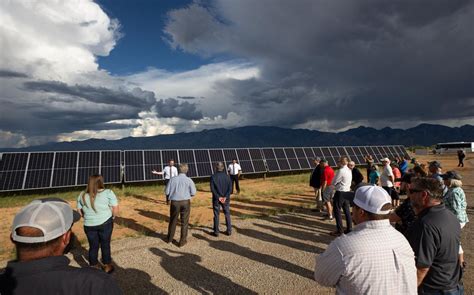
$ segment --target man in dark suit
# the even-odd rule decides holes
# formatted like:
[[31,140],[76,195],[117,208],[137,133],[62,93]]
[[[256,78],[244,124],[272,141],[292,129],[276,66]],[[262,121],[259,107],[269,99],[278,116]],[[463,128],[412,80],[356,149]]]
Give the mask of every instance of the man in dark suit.
[[212,194],[213,211],[214,215],[213,235],[217,237],[219,234],[219,221],[220,207],[222,207],[225,217],[227,229],[226,234],[230,236],[232,232],[230,212],[230,196],[232,188],[232,183],[229,176],[225,172],[225,168],[224,163],[218,162],[216,165],[216,173],[211,176],[210,182],[210,186]]

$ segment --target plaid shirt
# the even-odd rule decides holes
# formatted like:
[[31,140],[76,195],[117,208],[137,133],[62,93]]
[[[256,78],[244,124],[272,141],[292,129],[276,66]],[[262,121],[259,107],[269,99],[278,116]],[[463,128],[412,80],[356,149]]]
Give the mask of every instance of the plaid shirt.
[[443,200],[447,208],[455,214],[460,223],[465,223],[469,222],[468,217],[466,212],[467,204],[465,194],[461,187],[453,187],[448,190],[443,199]]
[[338,294],[417,294],[417,278],[414,253],[405,237],[391,226],[388,220],[379,220],[377,221],[366,221],[356,226],[353,232],[335,239],[328,247],[326,251],[316,259],[315,279],[320,285],[336,287]]

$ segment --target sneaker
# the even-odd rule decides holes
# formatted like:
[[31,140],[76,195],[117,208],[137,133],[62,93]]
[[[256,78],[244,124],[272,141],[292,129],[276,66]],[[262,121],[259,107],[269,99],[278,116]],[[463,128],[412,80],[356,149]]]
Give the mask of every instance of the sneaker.
[[178,247],[182,248],[183,247],[187,244],[187,241],[180,241],[178,245]]
[[232,232],[230,231],[226,231],[226,235],[229,236],[233,235],[232,234]]

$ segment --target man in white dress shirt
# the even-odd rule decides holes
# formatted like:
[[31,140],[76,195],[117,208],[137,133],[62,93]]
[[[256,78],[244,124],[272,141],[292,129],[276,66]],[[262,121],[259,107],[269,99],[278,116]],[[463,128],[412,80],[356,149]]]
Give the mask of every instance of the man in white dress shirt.
[[316,281],[323,286],[336,287],[336,294],[417,294],[417,277],[414,253],[405,237],[391,226],[389,220],[391,205],[391,198],[385,190],[376,186],[362,186],[356,190],[354,201],[354,207],[352,212],[355,228],[353,232],[335,239],[328,247],[324,253],[317,257],[314,276]]
[[238,194],[240,193],[239,178],[242,171],[241,166],[238,164],[236,159],[233,159],[231,164],[229,164],[228,169],[229,174],[232,182],[232,190],[231,194],[235,193],[234,192],[234,182],[235,184],[235,188]]
[[[352,229],[352,222],[350,209],[351,199],[353,198],[353,194],[350,190],[352,181],[352,171],[348,167],[349,159],[345,155],[339,159],[338,163],[339,169],[336,173],[335,177],[333,178],[331,186],[334,188],[335,193],[333,199],[333,214],[336,221],[336,231],[330,234],[334,236],[338,236],[344,233],[349,233]],[[343,209],[345,214],[346,222],[346,231],[343,230],[342,221],[341,209]]]
[[[165,190],[171,178],[178,176],[178,171],[176,167],[174,166],[175,164],[174,160],[170,158],[168,166],[164,166],[166,167],[160,172],[153,170],[152,173],[158,175],[163,175],[163,176],[165,180]],[[166,195],[166,204],[169,205],[169,195]]]

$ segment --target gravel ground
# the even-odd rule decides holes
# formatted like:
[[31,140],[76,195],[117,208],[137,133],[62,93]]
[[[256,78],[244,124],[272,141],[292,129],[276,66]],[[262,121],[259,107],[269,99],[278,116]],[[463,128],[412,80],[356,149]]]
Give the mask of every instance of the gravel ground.
[[[189,230],[188,244],[181,248],[177,247],[176,243],[167,244],[163,241],[164,233],[157,233],[155,237],[128,238],[112,242],[113,258],[118,268],[113,274],[126,294],[334,294],[334,290],[319,286],[313,279],[313,272],[316,254],[323,251],[331,239],[327,234],[334,227],[309,211],[259,219],[235,220],[233,233],[230,237],[222,234],[217,238],[209,235],[209,228],[200,228]],[[72,264],[86,265],[86,249],[76,249],[71,258]],[[178,229],[175,238],[180,238]]]

